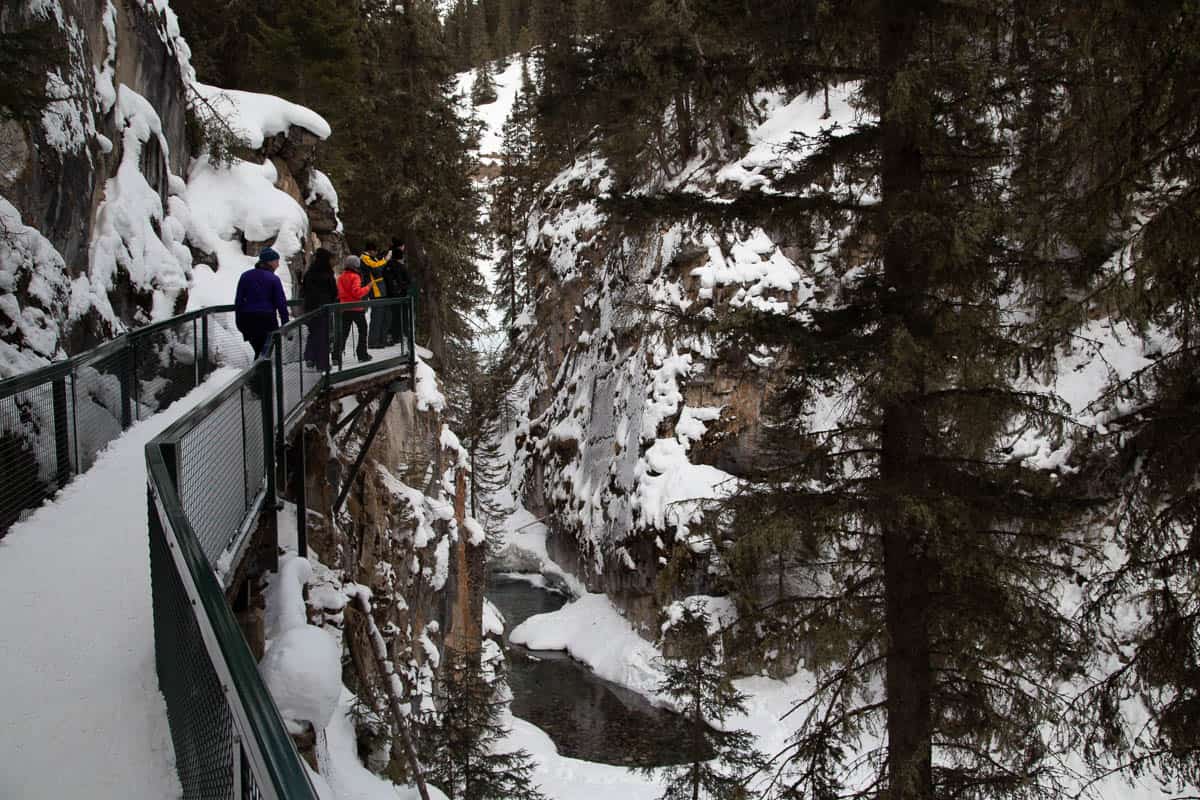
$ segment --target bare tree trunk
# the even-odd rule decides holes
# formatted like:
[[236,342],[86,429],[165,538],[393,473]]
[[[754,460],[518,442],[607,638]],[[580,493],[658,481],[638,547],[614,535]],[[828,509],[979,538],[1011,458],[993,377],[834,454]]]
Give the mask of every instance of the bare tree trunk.
[[[382,685],[388,700],[388,705],[416,786],[422,800],[430,800],[430,796],[407,724],[407,716],[401,706],[401,700],[396,689],[396,677],[392,666],[386,657],[386,646],[372,615],[369,603],[361,592],[355,595],[355,602],[365,619],[365,623],[371,643],[370,649],[374,657]],[[353,643],[353,636],[347,640]]]

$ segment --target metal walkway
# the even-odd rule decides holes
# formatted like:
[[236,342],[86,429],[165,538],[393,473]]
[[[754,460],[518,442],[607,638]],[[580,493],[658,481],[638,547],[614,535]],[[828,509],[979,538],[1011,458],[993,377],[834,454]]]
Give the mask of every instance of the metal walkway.
[[[150,568],[157,676],[166,704],[179,780],[186,798],[316,798],[306,771],[267,691],[224,593],[246,558],[256,530],[274,528],[276,476],[282,471],[282,445],[313,399],[328,387],[374,374],[415,372],[414,313],[411,299],[401,298],[325,307],[296,319],[273,335],[268,355],[255,361],[234,330],[232,307],[205,308],[129,333],[82,355],[0,383],[0,535],[96,462],[98,454],[138,420],[149,419],[205,381],[220,366],[241,368],[236,377],[145,445],[145,460],[149,490]],[[343,359],[345,321],[352,313],[377,317],[398,340],[366,362]]]

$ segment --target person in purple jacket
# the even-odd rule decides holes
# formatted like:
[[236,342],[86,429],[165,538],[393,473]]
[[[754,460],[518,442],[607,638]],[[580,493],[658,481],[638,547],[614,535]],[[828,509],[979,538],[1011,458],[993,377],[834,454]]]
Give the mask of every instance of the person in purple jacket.
[[288,307],[281,281],[275,272],[279,265],[280,255],[272,248],[266,247],[259,253],[259,259],[254,268],[246,271],[240,276],[235,297],[235,324],[245,340],[251,344],[256,358],[264,355],[272,332],[289,321]]

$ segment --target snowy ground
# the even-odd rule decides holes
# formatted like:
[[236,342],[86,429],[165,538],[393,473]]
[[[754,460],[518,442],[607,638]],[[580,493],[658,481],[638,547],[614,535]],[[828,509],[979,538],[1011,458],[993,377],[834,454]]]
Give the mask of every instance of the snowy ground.
[[6,654],[0,696],[5,721],[0,727],[0,797],[26,800],[74,797],[111,798],[167,798],[180,796],[166,714],[155,671],[150,586],[144,445],[183,414],[227,384],[236,372],[220,369],[200,387],[156,417],[136,424],[101,455],[93,468],[0,540],[0,582],[6,596],[4,624],[0,626],[0,652]]

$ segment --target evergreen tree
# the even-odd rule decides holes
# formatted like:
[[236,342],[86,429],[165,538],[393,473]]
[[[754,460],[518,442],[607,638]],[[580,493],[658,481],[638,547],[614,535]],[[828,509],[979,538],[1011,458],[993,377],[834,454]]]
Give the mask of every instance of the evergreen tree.
[[458,71],[470,68],[471,53],[469,44],[468,15],[467,11],[469,0],[456,0],[450,12],[446,17],[443,30],[443,40],[450,60]]
[[[255,28],[248,69],[254,75],[258,86],[316,110],[324,116],[338,135],[338,144],[351,139],[345,134],[358,124],[359,107],[354,92],[346,89],[354,86],[362,68],[359,55],[359,22],[356,15],[347,13],[343,3],[332,0],[298,0],[280,7],[269,17],[260,17]],[[344,146],[324,148],[322,169],[339,178],[352,172],[355,155]]]
[[724,723],[732,714],[745,712],[746,695],[734,687],[718,649],[718,637],[709,633],[710,619],[704,611],[687,606],[665,637],[664,647],[675,654],[663,664],[663,677],[655,690],[677,702],[689,721],[689,762],[672,766],[643,768],[642,772],[662,777],[664,790],[659,800],[745,800],[752,795],[745,785],[764,767],[765,759],[754,749],[754,736],[746,730],[712,731],[707,722]]
[[533,35],[528,26],[523,25],[519,30],[517,37],[515,46],[517,52],[525,56],[532,50],[534,42]]
[[497,752],[495,748],[506,732],[501,721],[504,702],[498,689],[504,685],[502,674],[503,656],[497,649],[494,658],[481,662],[479,654],[448,650],[443,657],[436,697],[437,713],[423,722],[418,739],[422,762],[428,766],[427,779],[454,800],[543,800],[544,796],[532,781],[533,765],[527,750]]
[[348,232],[351,237],[392,231],[406,234],[408,262],[419,296],[418,326],[421,339],[427,342],[454,402],[472,363],[472,318],[486,294],[475,260],[480,248],[479,195],[470,182],[474,167],[467,146],[474,134],[473,124],[459,117],[455,99],[455,76],[441,39],[436,7],[428,0],[404,0],[396,6],[386,2],[367,16],[369,22],[364,41],[368,80],[366,117],[372,124],[358,126],[356,145],[360,155],[368,155],[343,203],[343,213],[353,226]]
[[507,63],[507,57],[513,52],[513,40],[511,23],[512,15],[509,4],[509,0],[499,0],[497,4],[497,22],[492,41],[494,55],[501,59],[502,65]]
[[476,76],[472,86],[471,101],[474,106],[484,105],[497,101],[497,91],[491,61],[482,61],[476,69]]
[[[1058,796],[1064,777],[1051,727],[1068,710],[1061,682],[1080,679],[1090,652],[1088,635],[1052,598],[1052,589],[1099,557],[1097,544],[1081,536],[1082,512],[1098,504],[1090,487],[1028,458],[1017,445],[1026,436],[1061,447],[1075,430],[1062,402],[1040,386],[1053,365],[1054,343],[1066,340],[1074,324],[1040,303],[1068,273],[1086,287],[1097,263],[1071,254],[1094,253],[1104,230],[1075,227],[1051,241],[1027,224],[1033,216],[1063,215],[1080,180],[1030,194],[1031,209],[1014,209],[1010,177],[1048,158],[1032,129],[1036,114],[1026,112],[1039,80],[1057,91],[1065,73],[1032,74],[1013,32],[1031,9],[1042,24],[1028,34],[1043,43],[1060,41],[1053,4],[970,8],[891,2],[846,4],[831,16],[817,3],[799,5],[792,21],[780,16],[784,5],[767,2],[740,17],[719,3],[688,4],[700,27],[719,25],[728,43],[711,49],[718,36],[687,37],[692,26],[641,29],[646,52],[682,56],[634,61],[636,75],[656,76],[633,107],[648,120],[676,118],[676,143],[663,139],[660,175],[696,148],[701,137],[684,135],[683,110],[702,108],[697,92],[708,91],[738,119],[738,96],[773,75],[798,91],[820,91],[827,80],[855,78],[852,102],[865,121],[797,144],[797,159],[773,176],[779,196],[751,195],[710,210],[699,196],[617,199],[609,208],[630,214],[711,214],[772,227],[815,248],[828,241],[838,248],[825,273],[837,302],[797,316],[727,313],[715,327],[735,344],[779,344],[794,370],[776,397],[768,439],[776,446],[756,477],[714,517],[722,565],[735,579],[744,635],[751,641],[767,633],[807,643],[802,655],[817,688],[796,706],[797,736],[774,763],[772,791],[785,796],[883,796],[896,800],[953,796]],[[850,399],[839,422],[827,431],[806,428],[814,403],[830,394]],[[800,43],[737,67],[732,58],[782,32]],[[850,756],[877,770],[867,785],[837,785]],[[866,732],[886,731],[882,750],[861,754]],[[636,84],[617,72],[597,82],[618,89]],[[654,15],[626,8],[639,27]],[[727,59],[733,68],[722,75],[709,70]],[[711,88],[689,84],[690,76],[707,77]]]
[[493,185],[492,226],[496,236],[497,252],[496,291],[505,324],[511,327],[529,298],[528,278],[524,269],[526,248],[524,242],[529,212],[536,197],[536,173],[533,161],[533,113],[530,90],[523,88],[518,91],[510,116],[504,125],[500,173]]
[[475,2],[470,5],[468,11],[470,38],[470,65],[474,67],[481,66],[492,59],[492,51],[488,29],[485,9],[482,2]]
[[[1196,414],[1200,385],[1195,343],[1200,332],[1199,203],[1194,190],[1198,179],[1194,132],[1200,129],[1199,88],[1192,77],[1200,66],[1200,9],[1182,1],[1146,7],[1118,2],[1091,16],[1073,15],[1062,20],[1071,49],[1029,47],[1031,56],[1071,69],[1072,126],[1045,124],[1037,131],[1050,155],[1037,165],[1039,183],[1052,185],[1062,180],[1064,166],[1084,164],[1087,182],[1073,181],[1076,203],[1059,215],[1037,222],[1053,229],[1124,227],[1126,235],[1096,248],[1095,293],[1077,294],[1068,283],[1056,303],[1060,313],[1082,319],[1103,309],[1114,325],[1124,324],[1161,344],[1147,349],[1145,366],[1129,377],[1115,375],[1097,408],[1105,425],[1091,425],[1079,443],[1076,464],[1092,475],[1112,500],[1093,521],[1106,538],[1110,556],[1103,571],[1084,584],[1088,596],[1087,619],[1106,668],[1074,705],[1079,714],[1072,721],[1087,734],[1085,752],[1100,769],[1152,774],[1182,794],[1200,783],[1200,542],[1197,534],[1200,419]],[[1126,717],[1142,720],[1131,730]]]
[[191,62],[202,81],[227,88],[269,90],[269,86],[258,79],[252,63],[255,37],[260,17],[271,12],[275,4],[264,0],[247,0],[243,2],[231,3],[226,0],[173,0],[171,7],[178,17],[182,33],[192,50]]

